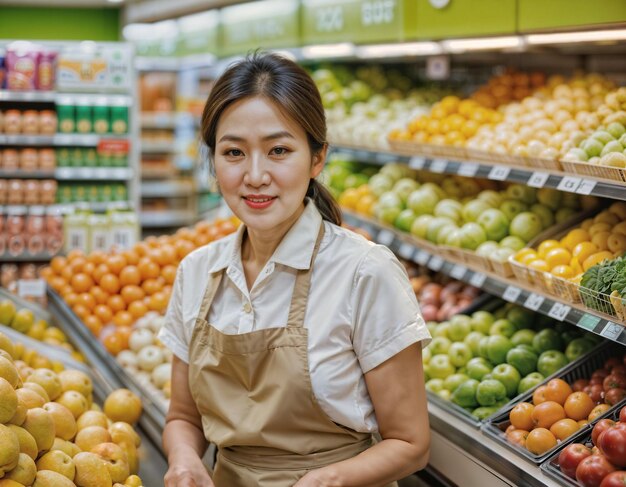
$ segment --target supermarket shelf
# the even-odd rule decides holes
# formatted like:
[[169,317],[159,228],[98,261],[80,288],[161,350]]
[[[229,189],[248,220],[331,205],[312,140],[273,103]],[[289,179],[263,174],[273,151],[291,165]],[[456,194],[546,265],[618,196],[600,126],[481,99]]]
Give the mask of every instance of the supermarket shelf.
[[484,270],[470,268],[464,263],[455,262],[446,257],[431,253],[419,247],[419,243],[409,235],[377,222],[344,211],[344,220],[350,225],[364,229],[370,234],[373,240],[387,246],[401,257],[468,283],[483,290],[488,293],[508,301],[549,316],[557,320],[567,322],[626,346],[626,327],[603,316],[585,309],[582,305],[565,301],[543,294],[528,284],[519,282],[512,278],[505,278]]
[[21,170],[13,171],[0,170],[0,179],[46,179],[55,178],[56,176],[54,171],[42,171],[38,170],[34,171],[25,171]]
[[52,205],[0,205],[0,214],[27,214],[34,210],[46,212],[57,212],[63,214],[70,213],[79,208],[84,209],[89,209],[95,212],[104,212],[112,208],[132,208],[132,203],[129,201],[114,201],[110,202],[87,202],[65,203],[56,203]]
[[339,145],[333,145],[333,151],[347,155],[357,161],[383,165],[392,162],[403,163],[414,169],[444,174],[454,174],[462,176],[513,182],[539,188],[544,187],[582,194],[622,200],[626,200],[626,184],[613,183],[579,175],[570,175],[562,172],[543,169],[530,169],[515,168],[510,166],[480,162],[459,161],[442,158],[433,159],[419,155],[409,156],[388,151],[380,151],[350,147]]
[[168,210],[164,211],[142,211],[140,215],[140,226],[146,228],[159,228],[183,226],[188,225],[194,222],[195,216],[193,213],[186,210],[179,211],[173,210]]
[[118,140],[122,139],[125,140],[129,139],[129,135],[121,135],[109,134],[105,135],[93,134],[57,134],[53,136],[33,135],[6,135],[2,134],[0,137],[0,146],[4,145],[17,146],[69,146],[94,147],[98,145],[101,140]]
[[74,100],[79,99],[91,102],[100,101],[105,99],[107,104],[132,106],[132,97],[127,95],[108,94],[76,93],[67,93],[52,91],[18,91],[0,90],[0,101],[23,102],[32,102],[55,103],[60,98],[67,100]]
[[145,154],[169,154],[177,152],[174,141],[168,142],[153,142],[142,140],[141,143],[141,152]]
[[165,113],[157,113],[145,112],[140,114],[140,123],[142,128],[155,128],[172,129],[176,127],[177,122],[177,118],[176,114],[171,112]]
[[56,254],[45,253],[33,254],[26,252],[16,256],[5,252],[4,254],[0,254],[0,262],[5,263],[38,262],[49,262]]
[[166,197],[180,197],[193,195],[194,189],[193,183],[186,181],[152,181],[150,182],[142,182],[140,191],[142,198],[150,198],[155,197],[159,198]]
[[126,167],[113,168],[71,167],[62,167],[56,169],[54,175],[58,180],[84,180],[117,181],[126,181],[132,179],[133,175],[133,169]]

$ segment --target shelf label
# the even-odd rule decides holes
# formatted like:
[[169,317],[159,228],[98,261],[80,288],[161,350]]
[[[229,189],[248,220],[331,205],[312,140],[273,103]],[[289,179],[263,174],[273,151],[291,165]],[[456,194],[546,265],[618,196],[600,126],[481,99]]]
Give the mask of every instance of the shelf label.
[[600,335],[606,338],[613,340],[617,340],[623,330],[622,326],[615,323],[609,321],[605,326],[600,333]]
[[428,264],[428,267],[437,272],[440,271],[443,266],[444,262],[444,260],[439,256],[434,255],[430,260]]
[[601,320],[599,317],[586,313],[580,318],[576,326],[586,329],[590,331],[594,330],[596,326]]
[[565,176],[560,182],[557,187],[558,190],[570,192],[575,192],[581,183],[581,179],[577,177]]
[[583,179],[580,184],[576,190],[576,193],[586,195],[590,195],[593,191],[594,190],[596,185],[596,181]]
[[511,169],[505,166],[494,166],[490,171],[488,175],[489,179],[502,181],[506,180],[509,174]]
[[422,250],[418,249],[415,254],[414,258],[417,263],[422,266],[426,265],[430,258],[430,255],[426,252]]
[[412,157],[411,157],[408,164],[410,168],[417,170],[422,170],[426,162],[426,158],[419,156],[414,156]]
[[458,170],[458,175],[466,177],[474,177],[480,168],[479,164],[473,163],[460,162]]
[[381,230],[378,235],[377,239],[379,243],[383,245],[388,246],[393,242],[395,237],[394,237],[393,233],[387,230]]
[[46,293],[46,281],[43,279],[19,279],[17,285],[18,283],[18,295],[24,298],[33,297],[38,298],[45,297]]
[[483,285],[485,281],[487,276],[485,274],[478,272],[474,272],[469,281],[469,283],[473,286],[477,288],[481,288]]
[[527,185],[531,187],[539,188],[543,188],[549,177],[549,174],[544,172],[533,172],[527,182]]
[[564,321],[571,309],[571,307],[558,302],[555,302],[548,313],[548,316],[555,319],[559,321]]
[[430,166],[430,171],[436,173],[444,173],[447,167],[448,163],[449,162],[443,159],[433,159]]
[[544,296],[534,293],[530,293],[526,300],[523,306],[534,311],[537,311],[541,306],[545,300]]
[[427,57],[426,62],[426,78],[433,80],[444,80],[449,78],[450,74],[450,56],[440,55],[442,56],[433,56]]
[[462,280],[465,275],[468,269],[464,266],[459,264],[455,264],[452,268],[450,272],[450,276],[458,280]]
[[399,246],[398,254],[405,259],[411,259],[415,250],[413,246],[407,243],[402,243],[400,247]]
[[506,301],[512,302],[516,302],[521,293],[521,289],[515,286],[509,285],[505,290],[502,296]]

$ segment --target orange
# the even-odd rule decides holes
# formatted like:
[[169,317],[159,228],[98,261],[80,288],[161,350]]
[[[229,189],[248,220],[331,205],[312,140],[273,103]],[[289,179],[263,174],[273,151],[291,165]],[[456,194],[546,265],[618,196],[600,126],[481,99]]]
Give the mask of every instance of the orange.
[[534,423],[532,417],[532,413],[534,409],[533,405],[527,402],[522,402],[518,404],[511,410],[509,418],[512,425],[517,429],[525,430],[529,431],[534,427]]
[[162,312],[167,308],[168,302],[168,298],[163,292],[158,292],[150,296],[148,307],[151,310]]
[[567,416],[572,419],[577,421],[582,420],[587,418],[596,405],[588,394],[582,391],[578,391],[569,395],[564,404],[564,409]]
[[569,279],[575,276],[577,274],[572,267],[568,265],[557,265],[550,271],[552,275],[565,279]]
[[532,413],[532,418],[535,425],[540,428],[550,428],[555,422],[565,418],[566,415],[562,405],[554,401],[547,400],[535,406],[535,407]]
[[133,323],[133,318],[131,314],[127,311],[118,311],[113,318],[113,322],[116,327],[127,326],[131,326]]
[[558,377],[547,382],[546,387],[545,393],[545,397],[547,401],[552,401],[556,402],[561,405],[563,405],[568,397],[573,392],[571,387],[568,383]]
[[115,294],[119,291],[120,287],[120,283],[118,277],[113,274],[106,274],[102,276],[102,277],[99,283],[101,288],[106,292],[110,294]]
[[114,332],[120,340],[121,344],[124,350],[129,348],[128,341],[129,343],[129,338],[133,330],[130,326],[118,326]]
[[66,280],[67,282],[71,282],[71,280],[74,274],[70,266],[68,265],[61,271],[60,276]]
[[517,429],[513,429],[506,434],[507,440],[511,443],[523,448],[525,448],[526,444],[526,440],[528,436],[529,432],[526,430]]
[[63,269],[67,266],[67,260],[65,257],[61,256],[56,256],[51,260],[50,265],[51,269],[57,274],[60,274]]
[[105,292],[102,288],[98,286],[95,286],[91,288],[90,293],[94,298],[96,302],[96,304],[105,304],[109,297],[108,293]]
[[89,291],[94,284],[94,283],[91,277],[87,275],[82,273],[78,273],[72,277],[71,284],[77,293],[83,293]]
[[[200,233],[195,236],[193,241],[196,246],[199,247],[206,245],[212,241],[210,237],[206,234],[205,234]],[[354,209],[355,204],[350,208]],[[355,196],[356,199],[359,196]]]
[[548,429],[542,428],[536,428],[527,435],[526,442],[526,448],[532,453],[539,455],[549,450],[557,445],[557,439]]
[[543,386],[539,386],[534,392],[532,397],[532,401],[535,406],[536,406],[548,400],[545,397],[546,390],[546,386],[544,384]]
[[167,265],[161,268],[161,275],[164,279],[166,284],[173,284],[175,280],[177,269],[174,265]]
[[77,257],[69,262],[69,266],[72,270],[73,273],[79,273],[81,272],[83,267],[87,262],[86,258],[81,257]]
[[40,272],[40,277],[46,280],[47,281],[49,281],[52,276],[56,276],[54,270],[50,267],[44,267]]
[[111,310],[114,313],[125,310],[126,308],[126,303],[122,297],[118,295],[112,295],[107,301],[107,305]]
[[96,251],[92,251],[87,257],[88,261],[93,263],[97,266],[103,263],[107,257],[107,256],[104,252],[97,250]]
[[83,265],[82,270],[82,272],[90,276],[92,276],[93,273],[96,268],[95,264],[92,262],[88,261]]
[[78,303],[78,297],[79,295],[75,293],[70,293],[72,294],[65,295],[64,298],[65,302],[71,307]]
[[127,266],[119,273],[119,277],[120,285],[123,287],[127,285],[134,285],[136,286],[140,284],[142,278],[138,267],[134,266]]
[[579,263],[583,263],[588,257],[595,253],[599,251],[598,247],[594,243],[590,242],[581,242],[575,246],[572,252],[573,257],[577,259]]
[[126,258],[127,264],[132,265],[137,265],[139,261],[140,257],[138,253],[133,250],[127,250],[121,253]]
[[141,287],[146,295],[151,295],[161,290],[163,286],[163,281],[160,279],[148,279],[143,282]]
[[581,228],[577,228],[570,231],[566,236],[562,238],[561,242],[569,251],[573,251],[576,245],[583,242],[587,242],[591,240],[591,236],[589,232]]
[[94,270],[92,273],[92,276],[95,281],[95,282],[99,283],[102,277],[107,274],[110,273],[110,270],[106,264],[99,264]]
[[133,301],[128,306],[128,311],[133,317],[136,320],[144,316],[148,311],[148,307],[141,301]]
[[70,294],[74,294],[74,290],[71,285],[64,283],[61,287],[58,292],[64,299],[65,297],[65,296]]
[[583,262],[583,270],[586,271],[590,268],[600,263],[606,259],[611,260],[614,258],[613,254],[607,251],[603,251],[593,254]]
[[138,242],[133,248],[133,250],[140,258],[148,254],[149,248],[144,242]]
[[192,251],[195,249],[194,245],[190,242],[186,240],[178,240],[174,245],[176,249],[178,257],[181,260]]
[[177,255],[176,250],[173,246],[168,244],[163,246],[160,250],[160,254],[156,260],[161,267],[175,263],[178,259]]
[[113,314],[110,308],[103,304],[99,304],[95,306],[93,311],[94,315],[99,318],[101,322],[105,325],[109,324],[113,318]]
[[541,243],[537,248],[537,252],[540,257],[545,258],[546,254],[551,250],[555,248],[560,248],[561,246],[560,242],[556,240],[550,239],[551,240],[546,240]]
[[120,254],[114,254],[109,257],[105,262],[112,273],[119,275],[122,270],[127,264],[126,259]]
[[122,338],[115,333],[110,331],[103,339],[102,337],[102,342],[108,352],[115,356],[125,349],[123,347],[124,344]]
[[89,315],[83,320],[86,327],[91,331],[94,336],[99,336],[103,326],[101,320],[97,316],[93,315]]
[[554,423],[550,428],[550,432],[555,436],[557,440],[564,440],[579,430],[580,426],[575,420],[569,418],[565,418]]
[[146,296],[144,291],[141,287],[134,285],[130,284],[125,286],[121,289],[120,296],[123,298],[127,305],[132,302],[141,300]]
[[84,253],[82,250],[78,249],[72,249],[69,253],[68,251],[67,258],[70,262],[71,261],[78,257],[84,257]]
[[608,242],[611,235],[609,231],[601,232],[594,234],[590,241],[600,249],[600,250],[605,251],[609,250]]
[[148,246],[152,248],[156,248],[158,246],[159,242],[156,236],[152,235],[152,236],[147,237],[144,241]]
[[563,248],[553,248],[547,252],[544,259],[550,269],[560,265],[569,265],[572,257],[571,253],[567,250]]
[[589,414],[589,415],[587,419],[589,422],[593,421],[598,417],[603,414],[610,409],[611,405],[610,407],[608,404],[600,404],[596,406],[595,406]]
[[206,232],[209,237],[210,237],[211,241],[218,239],[221,237],[221,233],[219,228],[217,224],[211,227],[210,227],[208,231]]
[[549,272],[550,268],[547,263],[543,260],[539,259],[531,261],[527,266],[534,270],[545,272]]
[[88,293],[83,293],[78,296],[78,304],[82,304],[83,305],[90,310],[93,310],[96,304],[96,301],[92,294]]
[[141,258],[137,267],[140,274],[140,278],[143,279],[157,278],[160,274],[160,267],[153,261],[149,258],[145,257]]
[[88,308],[87,308],[83,305],[79,303],[76,303],[72,308],[74,312],[77,316],[83,320],[88,316],[90,315],[90,312]]

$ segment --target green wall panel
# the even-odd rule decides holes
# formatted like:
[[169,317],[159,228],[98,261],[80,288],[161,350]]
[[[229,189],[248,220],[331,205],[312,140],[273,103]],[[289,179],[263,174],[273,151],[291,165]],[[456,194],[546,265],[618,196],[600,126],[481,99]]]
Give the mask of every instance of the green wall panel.
[[622,23],[626,22],[626,0],[518,0],[519,5],[518,16],[518,27],[520,31],[547,30],[554,28],[559,28],[599,24]]
[[[441,39],[445,38],[484,35],[503,35],[516,33],[516,0],[451,0],[447,6],[441,9],[433,7],[429,0],[417,0],[417,33],[419,39]],[[541,0],[545,3],[549,3],[553,0]]]
[[120,32],[119,9],[115,8],[59,8],[37,7],[12,7],[0,6],[0,39],[74,40],[115,41],[120,40]]

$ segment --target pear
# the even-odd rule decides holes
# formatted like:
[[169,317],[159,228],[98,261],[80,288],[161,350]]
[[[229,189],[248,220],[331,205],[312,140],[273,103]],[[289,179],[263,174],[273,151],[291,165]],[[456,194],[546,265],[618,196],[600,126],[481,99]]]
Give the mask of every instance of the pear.
[[32,485],[36,477],[37,469],[35,462],[30,456],[24,453],[20,453],[17,466],[4,477],[7,479],[13,480],[27,486]]
[[41,470],[37,472],[35,481],[32,485],[32,487],[75,487],[74,483],[66,477],[56,472],[49,470]]
[[43,387],[48,395],[49,400],[53,401],[59,397],[63,391],[62,390],[61,382],[57,374],[52,370],[45,368],[37,368],[27,379],[28,382],[33,382],[37,383]]
[[12,431],[10,427],[0,424],[0,445],[3,445],[0,449],[0,477],[4,476],[6,472],[13,470],[18,464],[20,452],[20,444],[17,435]]
[[36,460],[38,453],[37,443],[34,438],[30,433],[20,426],[13,425],[9,425],[9,427],[18,438],[20,452],[28,455],[34,460]]
[[55,428],[53,419],[50,413],[42,408],[34,408],[27,411],[26,419],[22,426],[27,431],[33,436],[37,444],[38,451],[40,452],[49,450],[53,446],[55,435]]
[[66,440],[70,440],[74,438],[77,432],[77,426],[76,421],[71,411],[66,407],[61,404],[53,402],[50,402],[45,404],[43,408],[51,414],[55,425],[55,436]]
[[16,392],[13,386],[6,380],[0,377],[0,423],[7,423],[13,418],[17,411],[18,404],[18,400]]
[[74,443],[84,452],[92,451],[90,450],[101,443],[111,442],[112,438],[108,430],[99,426],[88,426],[77,433]]
[[62,451],[58,450],[51,450],[42,456],[37,460],[36,465],[38,470],[50,470],[58,473],[73,481],[75,476],[75,466],[70,456]]
[[74,481],[77,487],[112,487],[112,481],[105,461],[96,454],[89,452],[81,452],[76,455],[73,460],[76,468],[76,475]]

